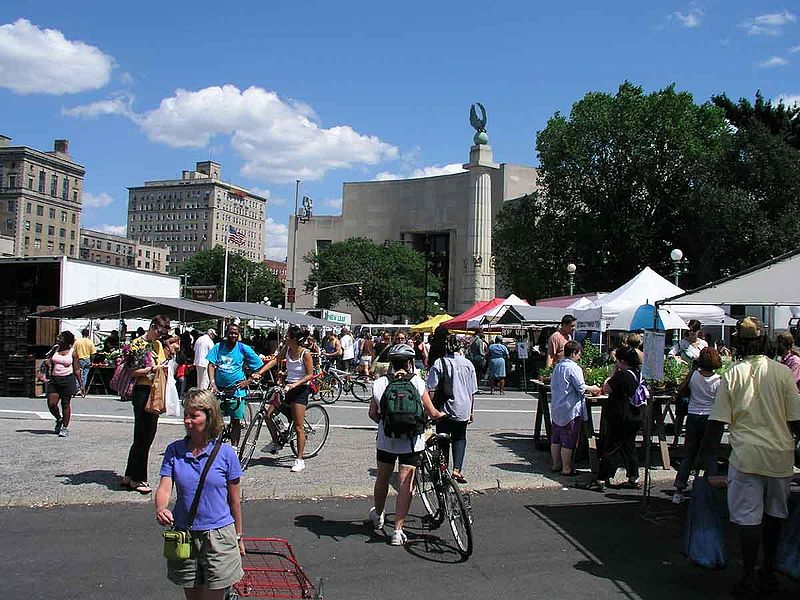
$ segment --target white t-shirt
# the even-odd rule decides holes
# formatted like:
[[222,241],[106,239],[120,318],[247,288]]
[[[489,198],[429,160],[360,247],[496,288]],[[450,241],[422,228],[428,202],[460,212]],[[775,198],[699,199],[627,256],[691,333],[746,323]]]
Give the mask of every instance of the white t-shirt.
[[340,338],[340,342],[342,350],[342,360],[352,360],[354,357],[354,340],[352,336],[347,333]]
[[[413,452],[421,452],[425,447],[425,442],[424,435],[419,435],[412,438],[396,438],[388,437],[384,434],[383,427],[383,422],[381,421],[378,426],[377,440],[376,445],[376,449],[396,454],[403,454]],[[373,400],[380,408],[380,400],[390,381],[385,375],[376,380],[373,385]],[[426,392],[426,387],[425,383],[418,375],[414,375],[411,380],[421,396]]]
[[210,350],[214,347],[215,343],[208,334],[201,335],[195,343],[194,350],[194,366],[207,367],[208,363],[207,356]]
[[688,412],[695,415],[710,415],[713,408],[715,399],[720,383],[721,379],[719,375],[713,374],[709,377],[705,377],[696,369],[692,374],[689,384],[690,398]]

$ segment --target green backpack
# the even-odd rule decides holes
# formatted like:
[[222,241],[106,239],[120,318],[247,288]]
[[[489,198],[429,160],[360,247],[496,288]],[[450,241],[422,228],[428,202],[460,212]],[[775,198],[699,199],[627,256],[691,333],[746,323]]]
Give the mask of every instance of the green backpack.
[[419,393],[412,380],[414,374],[406,374],[391,379],[380,400],[380,413],[385,436],[395,438],[411,438],[424,432],[424,426],[425,422],[422,401]]

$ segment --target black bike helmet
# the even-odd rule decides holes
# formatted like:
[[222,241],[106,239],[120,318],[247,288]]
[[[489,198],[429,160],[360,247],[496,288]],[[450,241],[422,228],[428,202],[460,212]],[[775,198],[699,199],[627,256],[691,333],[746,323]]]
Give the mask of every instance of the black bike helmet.
[[414,359],[415,355],[414,349],[405,344],[396,344],[389,349],[387,357],[390,361],[401,360],[410,360]]

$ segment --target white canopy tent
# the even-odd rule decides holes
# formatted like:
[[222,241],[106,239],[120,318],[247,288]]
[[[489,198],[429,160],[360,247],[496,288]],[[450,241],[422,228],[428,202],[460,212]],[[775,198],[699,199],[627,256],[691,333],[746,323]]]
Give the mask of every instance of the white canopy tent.
[[[612,320],[624,309],[657,302],[683,293],[682,289],[661,276],[649,267],[645,267],[642,271],[629,281],[612,292],[603,296],[586,307],[575,310],[579,330],[605,331]],[[671,306],[670,309],[684,320],[697,319],[703,323],[714,324],[721,324],[726,316],[720,307],[704,303],[687,305],[682,302]]]
[[500,303],[492,307],[485,312],[468,319],[467,324],[468,329],[480,328],[483,324],[493,324],[507,311],[509,307],[516,306],[531,306],[528,302],[520,298],[514,294],[512,294]]

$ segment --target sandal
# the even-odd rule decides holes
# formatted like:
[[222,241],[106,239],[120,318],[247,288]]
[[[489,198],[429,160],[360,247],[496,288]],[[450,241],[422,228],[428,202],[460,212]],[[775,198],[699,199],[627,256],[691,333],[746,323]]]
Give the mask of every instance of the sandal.
[[463,476],[461,473],[456,474],[455,471],[452,475],[452,477],[456,482],[460,484],[464,484],[468,482],[467,481]]
[[[131,481],[131,489],[140,493],[144,495],[151,494],[152,490],[148,482],[135,482]],[[136,485],[133,484],[136,483]]]

